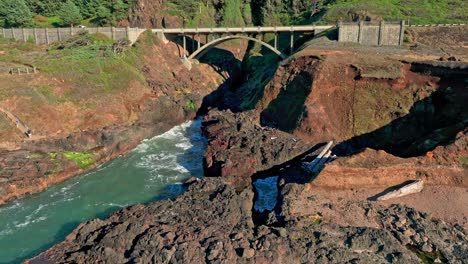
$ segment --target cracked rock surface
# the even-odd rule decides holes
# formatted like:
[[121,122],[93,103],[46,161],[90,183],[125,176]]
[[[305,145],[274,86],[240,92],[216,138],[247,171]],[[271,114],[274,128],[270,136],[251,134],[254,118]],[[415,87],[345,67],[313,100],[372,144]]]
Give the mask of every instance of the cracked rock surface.
[[[254,224],[253,191],[248,188],[239,193],[220,178],[205,178],[189,185],[187,193],[173,200],[160,201],[146,205],[136,205],[117,212],[105,220],[93,220],[80,225],[64,241],[33,259],[29,263],[234,263],[417,263],[424,259],[449,263],[463,263],[467,259],[468,243],[466,231],[460,226],[451,226],[413,209],[399,205],[384,207],[368,202],[347,202],[330,204],[325,197],[309,195],[296,196],[305,192],[304,185],[287,184],[288,191],[280,193],[280,208],[270,214],[278,221],[267,224]],[[330,208],[339,208],[345,206],[353,210],[345,221],[332,222],[324,212]],[[302,212],[288,210],[288,206],[301,199],[308,199],[308,205],[303,201]],[[364,225],[353,224],[353,217],[360,214]]]

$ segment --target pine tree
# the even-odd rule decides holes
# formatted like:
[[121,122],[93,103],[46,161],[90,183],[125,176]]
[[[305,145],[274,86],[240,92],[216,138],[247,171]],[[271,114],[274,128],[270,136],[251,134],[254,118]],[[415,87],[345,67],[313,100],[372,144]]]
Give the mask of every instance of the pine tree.
[[126,18],[128,14],[128,10],[130,6],[129,4],[121,0],[115,0],[112,2],[111,9],[111,10],[113,18],[112,24],[115,24],[120,21]]
[[70,0],[69,0],[65,3],[64,3],[58,13],[59,16],[63,24],[67,26],[72,25],[72,26],[80,23],[83,18],[82,17],[80,11],[76,5]]
[[32,15],[29,9],[24,0],[2,0],[0,3],[0,19],[3,19],[5,27],[24,27],[32,25]]
[[245,22],[245,24],[250,25],[252,25],[253,22],[252,17],[252,12],[251,8],[250,3],[245,3],[243,9],[243,18]]
[[225,2],[224,10],[223,15],[223,22],[224,26],[229,27],[234,27],[245,26],[245,23],[242,15],[241,6],[241,0],[230,0]]
[[101,6],[98,7],[96,15],[96,19],[98,22],[98,24],[102,26],[107,24],[111,24],[112,20],[112,15],[111,11],[107,8],[101,5]]

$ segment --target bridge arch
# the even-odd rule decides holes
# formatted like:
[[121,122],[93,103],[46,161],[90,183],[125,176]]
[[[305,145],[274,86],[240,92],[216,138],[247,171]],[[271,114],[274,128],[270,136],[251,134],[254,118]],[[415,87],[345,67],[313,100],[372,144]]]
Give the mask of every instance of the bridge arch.
[[201,47],[191,54],[188,58],[189,60],[194,59],[200,58],[201,57],[207,52],[211,49],[220,44],[227,41],[234,39],[243,39],[253,41],[259,43],[264,46],[266,47],[283,59],[287,58],[286,57],[283,53],[274,47],[267,43],[258,39],[251,37],[240,35],[230,35],[232,36],[227,36],[216,39],[208,43]]

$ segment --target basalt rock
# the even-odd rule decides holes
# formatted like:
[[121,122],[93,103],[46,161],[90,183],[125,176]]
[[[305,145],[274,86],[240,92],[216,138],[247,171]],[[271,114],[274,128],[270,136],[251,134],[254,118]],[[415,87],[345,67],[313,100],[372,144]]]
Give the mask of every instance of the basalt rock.
[[212,110],[205,117],[202,126],[203,132],[208,140],[208,146],[204,158],[205,175],[210,176],[220,176],[224,177],[235,186],[240,188],[250,185],[250,177],[259,171],[263,171],[284,163],[301,154],[308,150],[309,146],[302,141],[287,133],[274,129],[260,126],[253,111],[238,113],[233,113],[229,111],[224,111]]
[[[29,263],[192,263],[343,263],[351,262],[362,263],[416,263],[423,259],[433,261],[437,259],[443,262],[463,263],[468,247],[466,231],[459,226],[450,226],[423,213],[400,205],[385,207],[366,202],[346,202],[334,203],[299,184],[286,184],[282,189],[280,198],[282,202],[277,209],[278,214],[284,216],[283,221],[272,226],[262,225],[255,226],[252,220],[253,192],[248,188],[239,193],[220,178],[205,178],[189,186],[185,194],[174,200],[158,201],[147,206],[135,205],[115,213],[107,219],[90,221],[80,225],[64,241],[33,259]],[[337,212],[345,213],[335,219]]]

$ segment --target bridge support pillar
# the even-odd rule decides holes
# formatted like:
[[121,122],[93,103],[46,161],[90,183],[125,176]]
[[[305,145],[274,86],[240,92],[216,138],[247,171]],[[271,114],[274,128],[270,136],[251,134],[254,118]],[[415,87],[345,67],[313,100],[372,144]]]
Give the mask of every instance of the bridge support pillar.
[[159,32],[158,31],[157,36],[164,44],[168,44],[169,42],[169,40],[165,37],[164,32]]
[[181,61],[184,66],[190,71],[192,68],[192,64],[190,60],[185,56],[181,57],[183,58],[180,58]]
[[290,34],[290,53],[293,54],[294,52],[294,31],[291,31]]
[[192,53],[195,49],[195,35],[192,35],[192,40],[191,38],[192,46]]
[[187,49],[186,36],[184,33],[183,38],[183,56],[184,58],[186,57]]
[[278,49],[278,34],[276,31],[274,34],[274,48],[277,49]]

